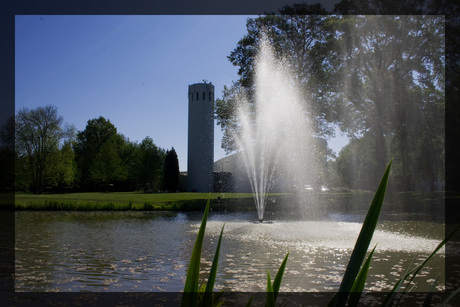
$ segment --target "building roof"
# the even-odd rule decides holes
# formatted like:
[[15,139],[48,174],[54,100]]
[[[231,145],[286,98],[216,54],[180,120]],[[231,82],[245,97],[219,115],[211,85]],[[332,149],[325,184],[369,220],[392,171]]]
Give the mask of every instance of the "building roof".
[[241,156],[237,153],[234,153],[214,162],[214,172],[235,172],[235,170],[240,169],[242,166],[242,162],[241,164],[239,157]]

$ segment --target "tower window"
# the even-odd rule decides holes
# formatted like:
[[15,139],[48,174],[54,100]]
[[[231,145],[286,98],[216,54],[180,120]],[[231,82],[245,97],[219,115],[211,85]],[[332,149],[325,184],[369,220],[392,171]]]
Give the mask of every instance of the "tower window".
[[199,97],[199,93],[197,91],[196,95],[196,99],[198,102]]
[[209,92],[209,101],[212,101],[211,96],[211,92]]
[[205,92],[203,92],[203,101],[205,101]]

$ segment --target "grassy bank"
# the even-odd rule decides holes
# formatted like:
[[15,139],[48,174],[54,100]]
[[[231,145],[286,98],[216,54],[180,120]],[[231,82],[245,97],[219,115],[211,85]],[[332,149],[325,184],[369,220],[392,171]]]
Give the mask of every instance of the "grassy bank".
[[[211,210],[232,212],[255,211],[254,201],[252,193],[154,193],[150,194],[134,192],[124,192],[102,193],[94,192],[90,193],[46,194],[38,195],[27,193],[17,193],[15,199],[15,210],[81,211],[115,211],[142,210],[151,211],[155,210],[164,211],[189,211],[204,210],[208,197],[211,201]],[[271,200],[267,203],[266,212],[286,208],[296,209],[302,208],[295,204],[304,202],[310,208],[319,208],[332,211],[367,210],[368,205],[372,198],[372,193],[355,191],[344,193],[317,193],[285,194],[277,193],[269,194]],[[387,196],[387,203],[384,210],[396,210],[400,208],[406,208],[410,211],[416,210],[412,207],[421,208],[437,203],[440,207],[444,208],[445,195],[441,192],[432,193],[414,192],[405,192]],[[310,200],[307,196],[313,196]]]
[[73,211],[112,211],[145,210],[149,211],[156,210],[165,210],[180,211],[201,210],[203,209],[209,196],[214,208],[225,210],[227,206],[237,201],[241,203],[240,207],[246,207],[246,203],[253,207],[252,193],[157,193],[149,194],[133,192],[115,192],[113,193],[80,193],[58,194],[44,194],[40,195],[21,193],[17,193],[15,199],[15,210],[47,210],[54,211],[58,210]]

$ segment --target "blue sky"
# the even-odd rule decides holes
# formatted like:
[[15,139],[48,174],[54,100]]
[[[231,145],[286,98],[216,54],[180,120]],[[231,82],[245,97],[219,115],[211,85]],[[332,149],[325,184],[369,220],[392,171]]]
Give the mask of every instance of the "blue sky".
[[[188,85],[206,80],[215,84],[216,98],[220,98],[224,86],[238,79],[237,69],[226,58],[246,33],[246,21],[249,16],[186,15],[176,16],[101,16],[93,15],[49,16],[30,15],[15,17],[15,110],[25,107],[30,109],[50,104],[57,106],[66,123],[73,124],[78,131],[84,130],[88,120],[103,116],[114,124],[119,132],[133,141],[140,142],[149,135],[157,146],[167,149],[174,147],[178,155],[181,172],[187,170],[187,147]],[[220,146],[222,135],[220,127],[215,126],[215,160],[225,157],[225,153]],[[329,142],[329,146],[337,152],[347,141],[343,138]]]

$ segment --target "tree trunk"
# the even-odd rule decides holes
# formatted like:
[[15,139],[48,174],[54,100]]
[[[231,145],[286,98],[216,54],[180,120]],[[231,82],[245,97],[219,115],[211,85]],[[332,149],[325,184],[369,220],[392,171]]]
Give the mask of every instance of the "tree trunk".
[[375,136],[376,144],[375,142],[376,150],[376,162],[377,168],[375,173],[376,175],[374,179],[376,187],[380,181],[380,175],[385,171],[386,163],[385,143],[384,132],[384,122],[385,118],[384,105],[385,102],[381,94],[381,80],[377,80],[377,81],[374,85],[375,96],[374,119],[373,123],[375,128]]
[[376,159],[377,167],[376,174],[380,174],[375,178],[376,181],[377,186],[381,178],[379,177],[385,170],[386,164],[385,143],[383,129],[382,127],[379,123],[376,128]]

